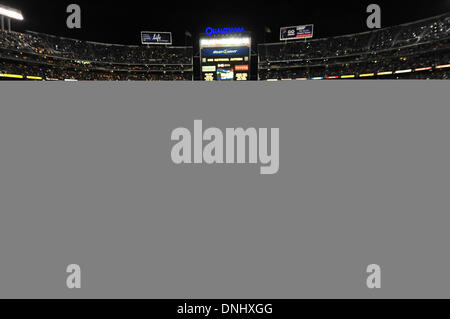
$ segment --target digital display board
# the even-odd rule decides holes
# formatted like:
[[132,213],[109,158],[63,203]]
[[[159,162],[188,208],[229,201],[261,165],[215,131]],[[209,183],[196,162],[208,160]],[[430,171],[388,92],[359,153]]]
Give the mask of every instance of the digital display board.
[[152,44],[171,45],[172,43],[172,36],[171,32],[164,32],[146,31],[142,31],[141,34],[141,40],[142,44],[148,44],[146,45]]
[[230,37],[200,38],[200,49],[201,77],[203,81],[243,81],[250,80],[251,41],[249,36],[243,36],[241,37]]
[[296,40],[301,39],[312,38],[313,36],[313,32],[314,26],[311,24],[307,25],[302,25],[298,26],[284,27],[280,28],[280,39],[281,41],[290,40]]

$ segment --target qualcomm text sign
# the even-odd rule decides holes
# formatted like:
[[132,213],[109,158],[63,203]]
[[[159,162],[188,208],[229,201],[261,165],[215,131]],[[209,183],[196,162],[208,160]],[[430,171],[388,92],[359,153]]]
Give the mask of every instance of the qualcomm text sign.
[[227,27],[217,28],[207,27],[205,31],[206,34],[210,36],[214,34],[220,34],[237,33],[241,33],[245,32],[244,28],[242,27]]

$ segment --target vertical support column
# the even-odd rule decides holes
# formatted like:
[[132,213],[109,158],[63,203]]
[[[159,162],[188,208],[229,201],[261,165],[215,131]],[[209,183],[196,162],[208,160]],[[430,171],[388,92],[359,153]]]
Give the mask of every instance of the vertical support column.
[[1,20],[1,31],[4,31],[4,16],[2,16],[4,15],[0,16]]
[[8,31],[11,32],[11,18],[8,18],[7,21],[8,27]]

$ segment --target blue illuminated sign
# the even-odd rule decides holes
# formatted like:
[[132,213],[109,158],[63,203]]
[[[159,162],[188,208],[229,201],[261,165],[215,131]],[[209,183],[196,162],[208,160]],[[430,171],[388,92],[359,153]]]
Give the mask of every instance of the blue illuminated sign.
[[230,48],[203,48],[201,52],[203,57],[220,56],[248,56],[249,54],[249,48],[247,47],[232,47]]
[[242,27],[233,27],[217,28],[207,27],[205,31],[206,34],[210,36],[214,34],[219,34],[236,33],[240,33],[245,32],[244,28]]

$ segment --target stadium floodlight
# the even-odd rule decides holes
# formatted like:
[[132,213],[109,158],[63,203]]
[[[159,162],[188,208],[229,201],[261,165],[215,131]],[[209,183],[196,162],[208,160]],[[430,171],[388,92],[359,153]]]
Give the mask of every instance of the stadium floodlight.
[[1,30],[0,28],[1,31],[5,31],[5,27],[4,22],[6,16],[7,19],[8,27],[8,31],[11,31],[11,19],[19,20],[21,21],[24,19],[22,14],[20,10],[14,9],[0,4],[0,18],[1,26],[0,24]]
[[18,20],[24,20],[23,16],[20,10],[19,10],[4,6],[5,5],[0,5],[0,15],[10,18]]

